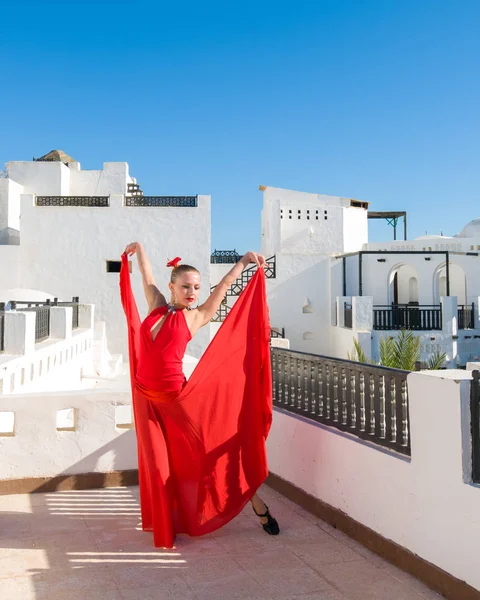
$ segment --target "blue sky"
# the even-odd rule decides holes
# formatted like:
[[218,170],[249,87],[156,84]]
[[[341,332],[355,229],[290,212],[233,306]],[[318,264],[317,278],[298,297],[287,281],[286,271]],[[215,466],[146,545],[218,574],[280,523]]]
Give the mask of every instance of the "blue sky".
[[[306,2],[167,2],[86,1],[76,3],[45,1],[12,3],[3,7],[0,46],[2,64],[0,165],[9,160],[27,160],[58,147],[79,160],[84,168],[100,168],[103,161],[126,161],[146,194],[171,195],[212,194],[212,249],[258,249],[260,241],[261,184],[355,198],[371,202],[371,210],[408,210],[409,237],[432,233],[456,234],[469,219],[480,217],[480,2],[473,0],[341,0]],[[392,238],[389,226],[376,221],[370,228],[372,241]]]

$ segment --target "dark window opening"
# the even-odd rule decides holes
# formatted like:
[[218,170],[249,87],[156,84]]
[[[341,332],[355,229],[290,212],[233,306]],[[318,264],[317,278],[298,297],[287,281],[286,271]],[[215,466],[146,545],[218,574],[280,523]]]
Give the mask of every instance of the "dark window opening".
[[[121,261],[113,260],[107,260],[106,263],[106,269],[107,273],[120,273],[121,267]],[[129,271],[131,274],[132,270],[132,262],[130,261],[128,262],[129,266]]]

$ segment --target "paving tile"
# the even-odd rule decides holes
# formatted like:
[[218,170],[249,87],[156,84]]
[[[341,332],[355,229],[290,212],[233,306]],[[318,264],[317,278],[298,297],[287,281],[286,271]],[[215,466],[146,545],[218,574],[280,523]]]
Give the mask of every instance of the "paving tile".
[[384,569],[388,574],[422,596],[422,598],[426,598],[429,600],[440,599],[443,597],[432,590],[422,582],[411,575],[392,565],[387,563]]
[[37,597],[34,584],[33,583],[31,577],[23,576],[25,577],[17,577],[1,580],[1,596],[2,600],[37,600]]
[[334,540],[334,539],[331,535],[324,531],[314,524],[311,523],[305,526],[297,527],[291,529],[287,527],[280,532],[279,539],[283,545],[292,548],[299,544],[302,544],[307,542],[314,543],[328,543]]
[[225,548],[221,545],[217,539],[212,537],[208,538],[204,537],[192,537],[185,535],[177,535],[175,542],[174,550],[180,552],[185,559],[197,557],[201,558],[210,556],[225,555]]
[[345,596],[340,592],[332,587],[328,588],[318,592],[314,592],[303,594],[297,595],[293,595],[289,596],[289,600],[347,600],[346,596]]
[[283,570],[287,571],[292,568],[301,568],[305,566],[304,562],[288,549],[281,547],[273,551],[258,553],[247,552],[247,547],[245,554],[238,554],[234,557],[242,567],[248,572],[252,574],[258,572],[267,572],[271,570]]
[[202,584],[220,580],[239,575],[245,577],[247,573],[236,560],[228,556],[218,557],[203,559],[191,559],[186,562],[185,569],[182,574],[187,582],[192,588],[200,583]]
[[122,600],[147,600],[197,600],[197,596],[183,579],[179,578],[175,580],[166,581],[160,585],[156,585],[147,587],[140,586],[141,594],[138,587],[131,589],[120,589],[119,596]]
[[265,589],[269,593],[276,598],[289,598],[295,594],[318,592],[333,588],[325,579],[308,566],[304,566],[287,569],[273,569],[256,571],[251,574]]
[[308,542],[296,544],[292,549],[295,554],[311,567],[317,570],[321,565],[328,564],[347,562],[362,560],[362,557],[351,549],[333,538],[329,540],[321,543],[316,543]]
[[111,595],[113,591],[117,590],[117,586],[105,567],[91,566],[87,566],[82,568],[51,568],[46,571],[40,571],[33,575],[32,579],[36,594],[36,600],[59,599],[68,599],[72,597],[81,597],[82,593],[96,599],[101,597],[100,594]]
[[254,579],[244,574],[240,574],[217,580],[219,581],[199,582],[191,583],[195,596],[199,600],[271,600],[272,596]]
[[226,553],[230,555],[245,554],[246,552],[255,553],[266,552],[283,547],[281,541],[279,540],[280,536],[270,536],[262,530],[259,530],[253,534],[242,532],[216,538],[223,548]]
[[351,600],[421,600],[421,596],[411,589],[389,575],[382,569],[363,559],[358,561],[323,565],[318,567],[318,571],[334,586]]
[[125,590],[156,586],[165,589],[169,586],[173,588],[183,586],[187,569],[186,561],[180,556],[167,556],[130,554],[126,556],[118,556],[102,557],[104,567],[108,572],[118,589]]
[[28,576],[31,571],[50,568],[50,559],[46,552],[42,550],[32,548],[30,549],[11,549],[7,552],[4,551],[0,557],[0,582],[6,578],[24,576]]

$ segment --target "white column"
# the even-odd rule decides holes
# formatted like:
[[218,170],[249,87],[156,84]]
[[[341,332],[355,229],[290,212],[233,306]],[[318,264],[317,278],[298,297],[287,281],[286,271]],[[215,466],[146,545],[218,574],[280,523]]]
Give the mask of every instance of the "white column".
[[447,363],[448,367],[453,368],[457,365],[458,349],[458,311],[457,296],[450,296],[446,297],[441,297],[440,301],[442,309],[442,332],[448,336],[445,341],[447,346],[450,339],[452,343],[451,358]]
[[61,307],[53,306],[50,310],[50,337],[58,339],[68,339],[72,337],[72,323],[73,307]]
[[33,311],[24,312],[20,311],[5,311],[4,332],[4,338],[5,354],[22,355],[29,354],[35,351],[35,329],[36,313]]
[[371,332],[373,329],[373,297],[369,296],[356,296],[352,298],[352,328],[358,331]]
[[79,313],[78,324],[79,328],[88,329],[93,329],[94,325],[94,304],[79,304]]

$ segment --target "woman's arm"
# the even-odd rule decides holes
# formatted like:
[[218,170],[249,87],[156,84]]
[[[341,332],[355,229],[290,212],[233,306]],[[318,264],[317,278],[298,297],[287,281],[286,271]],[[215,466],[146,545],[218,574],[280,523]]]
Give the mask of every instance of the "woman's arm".
[[264,257],[253,252],[247,252],[222,279],[212,292],[208,298],[198,309],[198,316],[200,321],[199,327],[206,325],[212,319],[222,302],[229,287],[234,283],[236,279],[240,277],[243,270],[251,263],[255,263],[259,268],[263,268],[266,263]]
[[149,313],[156,308],[163,306],[167,303],[165,298],[156,285],[149,260],[142,245],[138,242],[133,242],[126,247],[124,252],[129,256],[136,254],[139,269],[141,273],[145,296],[148,304],[148,311]]

